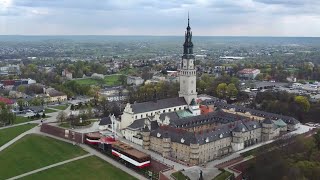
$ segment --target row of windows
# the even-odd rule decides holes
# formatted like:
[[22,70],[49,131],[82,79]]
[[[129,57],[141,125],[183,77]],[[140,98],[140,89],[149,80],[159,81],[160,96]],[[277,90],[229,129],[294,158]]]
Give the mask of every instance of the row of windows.
[[196,71],[181,71],[181,75],[196,75]]

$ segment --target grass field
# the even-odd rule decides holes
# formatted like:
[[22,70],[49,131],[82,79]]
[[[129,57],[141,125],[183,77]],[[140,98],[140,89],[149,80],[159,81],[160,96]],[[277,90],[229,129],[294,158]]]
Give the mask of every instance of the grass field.
[[13,139],[24,132],[36,126],[38,124],[25,124],[27,125],[22,125],[14,127],[4,129],[0,130],[0,146],[1,146]]
[[[26,122],[29,122],[30,120],[30,122],[41,119],[42,118],[42,114],[39,115],[41,115],[40,118],[35,118],[33,119],[21,116],[16,116],[16,118],[14,122],[12,123],[14,124],[18,124]],[[47,116],[46,114],[46,118],[50,117],[51,116]]]
[[50,108],[61,110],[64,110],[68,108],[68,105],[59,105],[57,106],[50,106]]
[[45,110],[45,114],[49,113],[58,112],[55,110],[46,108]]
[[190,178],[184,175],[181,171],[176,171],[178,172],[172,173],[172,176],[174,176],[176,180],[189,180]]
[[21,178],[26,180],[43,179],[49,180],[64,179],[72,180],[85,179],[96,179],[129,180],[136,179],[125,172],[119,169],[95,156],[91,156],[86,158],[71,162],[54,168],[50,169],[34,174]]
[[65,128],[70,128],[71,127],[69,122],[62,122],[64,123],[60,123],[59,126]]
[[136,68],[125,68],[127,69],[123,69],[118,73],[120,74],[127,75],[131,75],[137,73],[138,69]]
[[112,86],[119,85],[122,83],[119,80],[120,75],[111,75],[109,76],[105,76],[105,78],[100,80],[96,79],[89,78],[85,79],[79,79],[73,81],[75,81],[81,85],[105,85]]
[[212,180],[225,180],[231,176],[233,174],[229,172],[224,170],[223,172],[222,172],[217,176]]
[[6,173],[0,173],[0,179],[5,179],[21,174],[40,168],[46,166],[86,154],[86,152],[77,146],[53,139],[48,137],[32,134],[31,134],[24,137],[12,145],[0,152],[0,167],[1,171]]
[[14,122],[14,124],[17,124],[27,122],[31,120],[32,119],[30,119],[26,117],[20,116],[16,116],[16,118]]

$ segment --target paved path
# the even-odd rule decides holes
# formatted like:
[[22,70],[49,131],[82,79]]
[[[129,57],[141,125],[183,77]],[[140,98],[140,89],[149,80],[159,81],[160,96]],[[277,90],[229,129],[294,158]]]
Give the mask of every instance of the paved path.
[[0,147],[0,151],[1,151],[8,147],[23,137],[28,134],[35,133],[36,133],[40,130],[37,129],[41,129],[40,128],[36,126],[36,127],[33,128],[19,135],[5,144]]
[[[48,108],[50,109],[57,110],[57,112],[49,113],[46,114],[50,116],[50,117],[44,119],[44,122],[55,122],[56,120],[56,118],[58,114],[61,111],[53,108]],[[31,121],[29,121],[17,124],[10,125],[2,127],[0,127],[0,130],[3,129],[19,126],[31,123],[41,123],[41,119],[37,120]],[[64,110],[67,114],[70,110],[70,106],[65,110]]]
[[[80,147],[91,154],[92,154],[100,158],[118,168],[140,180],[147,180],[145,177],[128,168],[122,164],[117,161],[114,160],[90,147],[84,144],[78,144]],[[65,142],[72,143],[74,142],[64,139],[54,136],[44,133],[43,133],[39,131],[38,134],[39,134],[57,139]]]
[[9,180],[13,180],[21,178],[32,174],[52,168],[68,163],[74,161],[85,158],[93,155],[91,154],[87,154],[82,156],[81,156],[71,159],[64,161],[58,163],[43,167],[44,168],[40,168],[26,173],[7,179]]

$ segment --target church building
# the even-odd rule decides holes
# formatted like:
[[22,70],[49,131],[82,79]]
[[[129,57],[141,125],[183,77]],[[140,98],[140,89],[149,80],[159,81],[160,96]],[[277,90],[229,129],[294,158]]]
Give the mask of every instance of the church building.
[[[189,116],[196,116],[200,115],[200,110],[199,106],[196,102],[197,98],[196,85],[196,78],[195,57],[193,51],[192,34],[189,20],[188,16],[188,25],[186,29],[185,36],[185,41],[183,45],[183,53],[182,57],[180,73],[179,77],[180,81],[180,86],[179,97],[152,101],[139,103],[130,104],[128,103],[125,108],[121,117],[120,129],[124,137],[129,140],[136,143],[140,144],[142,143],[141,139],[140,132],[144,126],[145,123],[149,123],[152,121],[157,121],[153,118],[165,113],[176,112],[182,115]],[[159,125],[162,125],[161,121]]]

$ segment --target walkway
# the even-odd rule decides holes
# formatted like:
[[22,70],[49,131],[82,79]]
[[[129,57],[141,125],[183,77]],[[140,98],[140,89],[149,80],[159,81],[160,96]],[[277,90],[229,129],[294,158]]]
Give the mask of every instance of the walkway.
[[1,151],[13,144],[17,141],[23,137],[28,134],[35,133],[36,133],[40,130],[37,130],[40,128],[36,126],[36,127],[33,128],[19,135],[5,144],[0,147],[0,151]]
[[71,159],[64,161],[58,163],[43,167],[44,168],[40,168],[26,173],[7,179],[9,180],[13,180],[21,178],[32,174],[52,168],[65,164],[71,162],[81,159],[91,156],[93,155],[91,154],[87,154],[85,155]]
[[[84,144],[79,144],[80,147],[91,154],[92,154],[102,159],[116,167],[131,175],[140,180],[147,180],[145,177],[128,168],[122,164],[121,164],[117,161],[114,160],[90,147]],[[38,134],[39,134],[53,138],[59,140],[70,143],[74,143],[73,142],[66,139],[64,139],[54,136],[44,133],[39,131]]]

